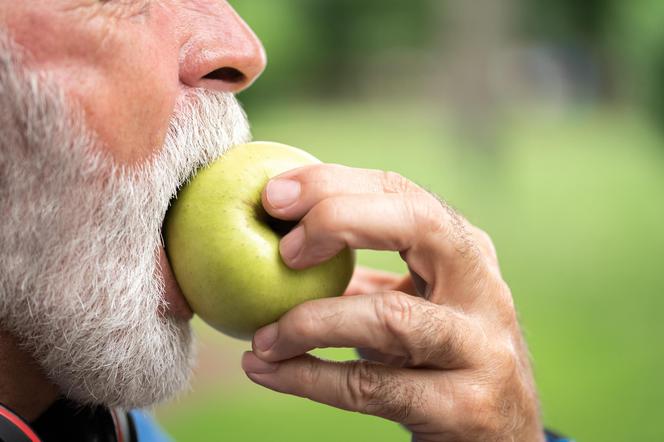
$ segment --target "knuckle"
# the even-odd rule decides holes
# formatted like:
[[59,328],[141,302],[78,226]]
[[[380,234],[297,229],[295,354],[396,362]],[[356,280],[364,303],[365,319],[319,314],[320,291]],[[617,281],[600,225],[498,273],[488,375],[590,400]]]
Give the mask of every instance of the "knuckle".
[[300,364],[298,364],[298,368],[296,370],[296,378],[304,385],[311,387],[315,387],[319,383],[321,368],[320,370],[320,365],[316,359],[312,357],[303,357]]
[[506,282],[499,277],[487,276],[489,289],[494,295],[495,308],[504,327],[509,328],[514,327],[518,322],[516,314],[516,310],[513,297],[510,289]]
[[474,226],[471,226],[472,231],[475,241],[480,248],[489,259],[493,262],[497,264],[498,260],[496,248],[492,239],[490,235],[484,230]]
[[406,328],[411,325],[414,319],[416,298],[398,292],[390,291],[374,296],[374,303],[375,313],[378,318],[382,320],[384,324],[389,331],[399,333]]
[[448,253],[461,256],[478,268],[482,268],[484,259],[480,247],[472,231],[472,225],[460,214],[448,204],[443,201],[438,201],[436,205],[430,202],[421,201],[413,205],[413,212],[416,216],[418,225],[432,234],[438,235],[445,239],[446,248]]
[[431,312],[427,321],[422,321],[416,335],[420,338],[415,342],[415,348],[421,352],[420,358],[423,363],[428,362],[433,360],[448,369],[459,368],[464,365],[466,355],[464,351],[466,344],[467,334],[464,333],[465,328],[461,326],[461,321],[453,314],[448,312],[441,317],[438,312]]
[[347,382],[348,391],[351,393],[351,402],[356,406],[357,410],[363,413],[367,413],[368,404],[373,400],[377,389],[377,378],[369,362],[365,361],[356,361],[351,364],[348,373],[346,382]]
[[384,193],[404,193],[412,190],[414,186],[412,182],[404,177],[400,174],[392,171],[383,171],[381,177],[382,189]]
[[417,384],[400,382],[379,366],[368,361],[357,361],[352,363],[348,372],[348,389],[351,393],[351,400],[354,408],[361,413],[377,416],[397,422],[405,422],[416,407],[420,406],[419,401],[422,396],[422,387]]
[[312,301],[307,301],[293,308],[288,314],[288,319],[291,325],[291,329],[294,336],[309,337],[315,333],[318,315],[312,304]]
[[376,297],[376,315],[383,321],[383,325],[390,335],[394,336],[406,354],[405,365],[411,367],[423,366],[434,362],[449,368],[457,368],[463,365],[464,357],[463,350],[466,344],[461,320],[451,311],[443,312],[440,307],[422,299],[394,292],[390,292]]
[[491,348],[486,352],[490,356],[491,364],[491,368],[496,378],[502,382],[509,382],[514,376],[519,368],[519,355],[511,339],[509,339],[502,342],[492,343]]
[[473,227],[475,232],[476,240],[483,246],[489,250],[494,250],[494,245],[493,241],[491,237],[487,232],[482,229],[477,227]]
[[404,200],[406,210],[410,215],[414,226],[427,232],[432,233],[442,232],[447,233],[450,227],[446,221],[446,217],[441,212],[441,206],[433,197],[427,194],[411,194]]

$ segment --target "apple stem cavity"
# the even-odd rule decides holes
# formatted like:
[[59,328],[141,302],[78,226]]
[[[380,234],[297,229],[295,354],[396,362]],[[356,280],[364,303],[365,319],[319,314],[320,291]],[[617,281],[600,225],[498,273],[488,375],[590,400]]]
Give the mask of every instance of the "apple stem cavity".
[[297,226],[298,222],[281,220],[273,217],[267,214],[267,223],[271,229],[281,237],[285,236]]
[[274,232],[282,238],[288,234],[292,230],[298,225],[298,221],[281,220],[270,215],[260,205],[256,209],[256,218],[261,222],[265,224]]

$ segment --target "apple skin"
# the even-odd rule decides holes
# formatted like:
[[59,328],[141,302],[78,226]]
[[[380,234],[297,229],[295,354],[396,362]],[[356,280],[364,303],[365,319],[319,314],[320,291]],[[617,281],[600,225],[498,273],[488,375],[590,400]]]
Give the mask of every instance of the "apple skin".
[[277,221],[267,215],[262,205],[261,194],[269,179],[291,169],[321,162],[309,154],[291,146],[268,142],[255,142],[232,148],[212,164],[200,170],[194,178],[181,189],[168,211],[164,226],[164,236],[167,254],[176,279],[193,311],[211,326],[225,334],[242,339],[250,339],[257,329],[273,322],[293,307],[307,300],[342,295],[354,271],[355,253],[347,248],[330,260],[314,267],[302,270],[293,270],[284,263],[279,252],[280,238],[296,224]]

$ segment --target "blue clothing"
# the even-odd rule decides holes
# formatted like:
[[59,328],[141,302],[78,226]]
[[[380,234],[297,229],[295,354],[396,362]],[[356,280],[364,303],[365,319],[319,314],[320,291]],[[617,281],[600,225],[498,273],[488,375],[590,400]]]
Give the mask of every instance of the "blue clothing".
[[546,434],[546,442],[573,442],[573,440],[567,438],[561,437],[547,431]]
[[136,432],[138,442],[173,442],[156,423],[150,414],[143,410],[132,410],[130,413]]
[[[173,442],[158,426],[151,415],[142,410],[132,410],[130,414],[134,423],[138,439],[138,442]],[[573,442],[571,439],[561,438],[551,433],[547,432],[546,435],[546,442]]]

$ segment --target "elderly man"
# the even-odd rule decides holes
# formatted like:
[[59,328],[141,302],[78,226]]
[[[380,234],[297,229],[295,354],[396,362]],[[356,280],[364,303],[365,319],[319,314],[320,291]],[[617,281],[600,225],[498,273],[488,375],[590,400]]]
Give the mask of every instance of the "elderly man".
[[[4,0],[0,2],[0,410],[0,440],[87,441],[156,441],[164,437],[139,409],[169,398],[187,386],[192,364],[191,312],[174,281],[163,248],[161,225],[171,197],[191,173],[249,137],[248,124],[233,94],[249,86],[265,68],[265,54],[259,41],[225,0]],[[301,226],[283,239],[280,254],[292,268],[310,267],[345,246],[398,251],[412,272],[403,277],[365,269],[358,270],[345,297],[304,303],[277,322],[258,331],[241,364],[248,377],[262,386],[346,409],[375,415],[404,424],[416,441],[543,441],[546,437],[541,427],[535,386],[509,289],[502,279],[491,240],[435,197],[395,173],[323,165],[294,170],[270,182],[262,196],[266,209],[277,218],[302,219]],[[306,354],[315,347],[361,347],[362,361],[334,364]]]

